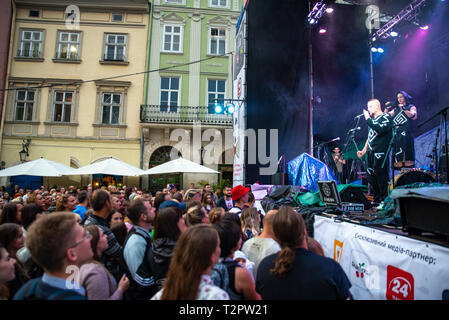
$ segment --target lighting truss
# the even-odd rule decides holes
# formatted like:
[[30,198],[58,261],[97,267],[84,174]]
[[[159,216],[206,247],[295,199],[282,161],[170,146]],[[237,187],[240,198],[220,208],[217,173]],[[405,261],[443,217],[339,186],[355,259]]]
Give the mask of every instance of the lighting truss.
[[425,0],[414,0],[391,19],[379,29],[376,33],[372,35],[371,39],[385,39],[389,37],[389,31],[396,25],[401,21],[404,20],[410,21],[411,19],[415,18],[417,14],[417,10],[427,1]]
[[326,9],[326,5],[323,1],[318,1],[310,12],[308,16],[308,20],[309,24],[317,24],[319,20],[322,16],[324,12]]

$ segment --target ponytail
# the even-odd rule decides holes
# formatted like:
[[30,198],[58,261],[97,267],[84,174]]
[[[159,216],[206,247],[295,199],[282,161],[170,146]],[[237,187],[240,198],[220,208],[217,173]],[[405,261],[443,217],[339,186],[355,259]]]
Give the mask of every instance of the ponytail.
[[281,276],[290,271],[293,265],[293,262],[295,258],[295,253],[290,247],[286,246],[282,248],[282,249],[278,254],[275,263],[274,268],[270,269],[270,272],[275,275],[280,276]]

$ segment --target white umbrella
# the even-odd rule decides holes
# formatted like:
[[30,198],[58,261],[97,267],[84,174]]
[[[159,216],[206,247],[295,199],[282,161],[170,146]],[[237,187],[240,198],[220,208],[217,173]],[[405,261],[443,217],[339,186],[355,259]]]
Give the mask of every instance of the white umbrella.
[[143,172],[143,174],[154,175],[158,174],[179,173],[213,173],[218,174],[219,172],[191,161],[182,158],[178,158],[147,170]]
[[140,176],[144,171],[140,169],[122,161],[113,158],[109,158],[83,167],[76,170],[76,174],[79,175],[102,174],[110,175],[127,176]]
[[41,159],[34,160],[10,167],[0,171],[0,176],[4,177],[9,176],[15,176],[24,175],[31,176],[54,177],[58,177],[64,175],[73,175],[77,174],[75,169],[65,165],[43,158],[39,158]]

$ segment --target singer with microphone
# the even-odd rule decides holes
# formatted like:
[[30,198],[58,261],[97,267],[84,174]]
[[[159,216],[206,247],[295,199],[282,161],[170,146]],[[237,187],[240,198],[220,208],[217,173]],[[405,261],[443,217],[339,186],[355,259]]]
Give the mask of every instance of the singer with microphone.
[[393,127],[390,115],[382,111],[380,102],[376,99],[373,99],[368,102],[368,110],[363,110],[365,120],[369,128],[368,135],[364,148],[360,151],[357,151],[357,155],[360,159],[367,153],[367,179],[372,188],[374,199],[374,205],[381,203],[388,194],[389,170],[388,163],[382,168],[383,162],[387,154],[389,143],[392,137],[392,129]]
[[394,168],[413,167],[415,162],[414,138],[411,131],[412,121],[417,119],[417,108],[409,101],[413,98],[404,91],[399,91],[397,94],[397,102],[387,102],[385,112],[390,115],[394,124],[398,127],[397,132],[394,138],[392,152],[394,164]]

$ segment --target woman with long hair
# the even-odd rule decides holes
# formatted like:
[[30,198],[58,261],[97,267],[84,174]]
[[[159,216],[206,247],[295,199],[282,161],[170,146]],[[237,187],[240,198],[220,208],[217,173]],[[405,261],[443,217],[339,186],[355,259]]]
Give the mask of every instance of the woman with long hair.
[[200,224],[189,228],[182,234],[177,243],[164,286],[152,299],[155,300],[228,300],[229,296],[225,291],[214,285],[210,277],[212,267],[218,262],[220,255],[220,240],[217,231],[209,225],[204,224]]
[[258,236],[260,232],[260,216],[256,208],[246,208],[248,209],[244,209],[240,218],[242,223],[241,228],[242,226],[242,232],[247,235],[247,240],[252,238]]
[[80,273],[81,284],[85,289],[88,300],[122,300],[124,292],[129,288],[129,281],[125,275],[121,279],[117,286],[115,279],[110,273],[100,262],[102,254],[108,247],[107,237],[97,225],[89,225],[84,229],[92,236],[91,243],[91,247],[94,255],[92,260],[81,266]]
[[4,207],[1,213],[0,224],[9,223],[21,224],[21,207],[15,202],[8,202]]
[[412,134],[412,121],[417,120],[417,107],[411,102],[412,97],[404,91],[401,90],[396,93],[397,103],[391,103],[387,102],[387,107],[385,110],[391,117],[394,123],[399,126],[396,131],[396,132],[393,144],[392,154],[395,168],[410,167],[414,166],[415,159],[414,138]]
[[16,260],[15,269],[15,279],[11,281],[6,284],[9,290],[9,295],[11,299],[15,294],[30,278],[26,272],[24,265],[17,258],[17,251],[23,247],[24,247],[24,240],[22,228],[20,225],[13,223],[6,223],[1,225],[0,226],[0,246],[3,246],[8,252],[10,257]]
[[281,252],[265,257],[261,262],[257,270],[256,288],[264,300],[276,299],[287,300],[293,299],[298,300],[339,300],[352,298],[349,290],[351,286],[350,282],[340,265],[333,260],[316,254],[308,250],[307,243],[307,233],[305,223],[301,215],[295,211],[292,207],[282,206],[273,219],[273,232],[281,247]]
[[10,299],[9,290],[6,285],[7,283],[12,281],[15,277],[15,259],[11,257],[6,249],[0,244],[0,300],[7,300],[9,297]]
[[204,194],[203,192],[201,204],[205,209],[208,214],[214,207],[215,209],[215,204],[213,200],[213,197],[211,192],[205,192]]
[[78,204],[77,198],[71,195],[62,194],[58,200],[57,199],[56,207],[56,211],[66,211],[73,212],[76,208],[77,202]]

